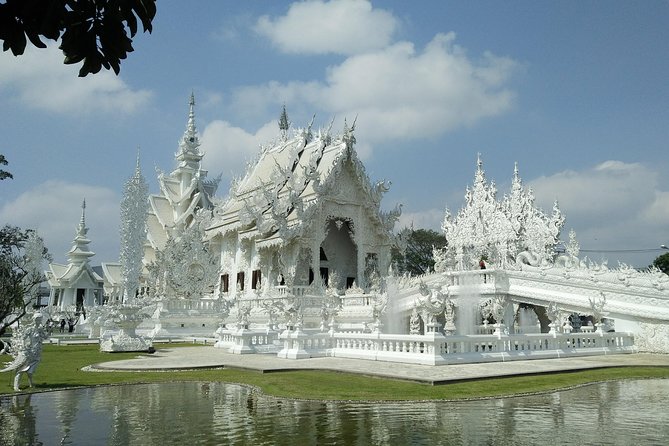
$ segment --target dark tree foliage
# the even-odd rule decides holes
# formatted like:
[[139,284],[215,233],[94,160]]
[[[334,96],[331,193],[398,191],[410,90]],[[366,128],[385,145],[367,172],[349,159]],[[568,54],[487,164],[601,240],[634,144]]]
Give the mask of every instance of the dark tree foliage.
[[669,253],[665,253],[657,257],[653,262],[653,266],[657,267],[658,268],[663,272],[666,274],[669,274]]
[[6,0],[0,4],[0,38],[3,42],[3,51],[11,50],[15,57],[23,54],[28,40],[37,48],[47,48],[43,40],[61,41],[59,47],[65,56],[64,64],[75,64],[83,62],[79,72],[80,77],[100,72],[101,68],[112,69],[118,75],[120,68],[120,61],[126,58],[128,53],[133,51],[132,40],[138,30],[138,18],[141,23],[144,31],[152,32],[152,22],[156,13],[156,0]]
[[[2,169],[0,169],[0,180],[9,179],[7,178],[12,179],[13,175],[9,172]],[[0,154],[0,165],[7,165],[8,163],[4,155]]]
[[[24,316],[28,308],[36,303],[37,290],[45,278],[43,273],[38,265],[26,255],[26,246],[32,231],[7,225],[0,229],[0,337],[9,326]],[[42,260],[50,261],[51,259],[46,248],[42,248],[42,252],[36,255]]]
[[433,230],[418,229],[406,231],[406,249],[403,254],[398,248],[393,248],[392,253],[392,261],[397,266],[399,274],[408,273],[412,275],[418,275],[425,274],[433,270],[435,263],[433,256],[433,248],[444,248],[447,244],[445,236]]

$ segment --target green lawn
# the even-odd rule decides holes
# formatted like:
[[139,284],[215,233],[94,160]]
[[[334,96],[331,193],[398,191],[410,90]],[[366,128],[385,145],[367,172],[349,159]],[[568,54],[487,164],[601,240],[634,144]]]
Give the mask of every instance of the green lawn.
[[[290,371],[266,374],[252,371],[231,369],[160,372],[84,372],[80,370],[84,366],[106,361],[136,357],[138,353],[100,353],[97,345],[67,346],[45,345],[42,358],[34,377],[35,388],[24,391],[41,391],[86,386],[129,383],[146,383],[172,381],[217,381],[246,384],[256,386],[269,395],[292,398],[336,400],[405,400],[478,398],[547,391],[595,382],[610,380],[644,378],[669,378],[669,367],[621,367],[574,372],[520,377],[485,379],[434,386],[397,380],[326,371]],[[0,394],[12,394],[13,373],[0,373]],[[0,365],[12,358],[4,354],[0,358]],[[27,387],[27,378],[22,377],[21,388]],[[170,349],[176,346],[170,343]]]

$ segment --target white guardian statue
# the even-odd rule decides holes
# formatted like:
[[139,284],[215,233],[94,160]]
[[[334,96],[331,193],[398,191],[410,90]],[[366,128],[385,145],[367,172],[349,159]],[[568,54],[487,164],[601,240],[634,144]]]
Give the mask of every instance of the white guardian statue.
[[42,322],[43,317],[41,313],[34,313],[32,322],[15,329],[12,336],[11,343],[6,345],[0,353],[7,353],[14,357],[12,361],[5,364],[5,366],[0,372],[15,371],[14,386],[15,391],[21,391],[19,386],[21,375],[25,373],[28,377],[30,387],[33,386],[32,376],[41,359],[42,347],[42,343],[48,336],[48,331]]

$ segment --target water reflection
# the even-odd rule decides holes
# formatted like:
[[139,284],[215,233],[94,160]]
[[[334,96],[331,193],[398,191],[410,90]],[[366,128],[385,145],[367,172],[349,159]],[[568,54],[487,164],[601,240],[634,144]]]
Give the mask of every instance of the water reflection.
[[219,383],[179,383],[115,386],[5,397],[0,398],[0,444],[146,445],[175,444],[249,444],[266,445],[319,444],[375,445],[398,444],[542,444],[546,443],[617,444],[654,444],[669,436],[669,412],[665,409],[669,394],[669,380],[642,380],[605,383],[557,393],[523,397],[465,402],[422,402],[382,404],[279,400],[259,395],[244,387]]

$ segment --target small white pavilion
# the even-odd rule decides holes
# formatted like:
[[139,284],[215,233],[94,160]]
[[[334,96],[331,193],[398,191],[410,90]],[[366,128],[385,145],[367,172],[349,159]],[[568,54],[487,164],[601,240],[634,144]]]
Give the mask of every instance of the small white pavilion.
[[87,238],[88,229],[85,220],[85,212],[86,204],[84,199],[82,206],[82,212],[81,219],[77,228],[72,247],[67,254],[68,258],[68,264],[51,263],[45,273],[51,289],[49,299],[49,306],[63,310],[69,307],[75,306],[77,312],[83,311],[85,307],[102,304],[104,293],[104,278],[94,270],[90,263],[90,258],[95,255],[88,246],[92,240]]

